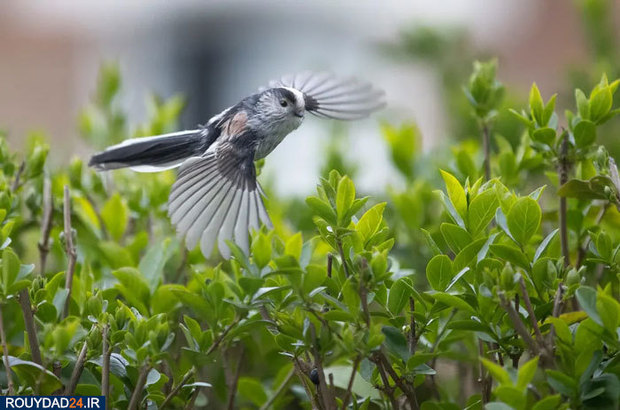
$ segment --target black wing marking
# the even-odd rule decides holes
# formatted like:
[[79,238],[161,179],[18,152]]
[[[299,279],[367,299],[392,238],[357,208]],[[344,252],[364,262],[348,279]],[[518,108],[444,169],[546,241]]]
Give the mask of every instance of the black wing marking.
[[297,75],[285,77],[278,81],[269,84],[274,87],[289,87],[297,89],[304,94],[305,106],[307,111],[319,117],[346,120],[352,120],[364,118],[385,106],[384,93],[374,88],[368,83],[360,81],[354,78],[339,78],[327,73],[302,73]]
[[199,242],[201,250],[206,257],[210,256],[217,240],[219,252],[227,259],[231,255],[225,240],[234,241],[244,252],[249,253],[249,240],[248,233],[250,229],[259,229],[261,222],[270,227],[271,222],[264,207],[253,161],[255,145],[251,134],[244,132],[233,137],[225,136],[214,149],[203,156],[189,159],[182,166],[177,179],[172,188],[169,200],[169,215],[180,237],[185,237],[187,247],[192,250]]

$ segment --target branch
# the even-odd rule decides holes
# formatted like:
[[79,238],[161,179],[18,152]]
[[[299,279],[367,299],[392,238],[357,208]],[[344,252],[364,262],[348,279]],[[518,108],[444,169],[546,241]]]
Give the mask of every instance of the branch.
[[7,378],[8,386],[8,395],[15,395],[14,385],[12,380],[11,369],[9,362],[8,353],[8,348],[5,331],[4,324],[2,309],[2,305],[0,302],[0,336],[2,345],[3,353],[4,364]]
[[39,271],[41,275],[44,275],[45,271],[47,256],[49,252],[49,239],[52,225],[53,207],[53,199],[51,187],[51,182],[49,177],[45,177],[43,185],[43,215],[41,230],[41,238],[38,244],[38,247],[40,255],[40,267]]
[[[567,212],[567,197],[560,197],[559,214],[560,233],[562,254],[564,258],[564,265],[566,266],[570,265],[570,253],[568,241]],[[562,139],[558,166],[559,182],[559,186],[562,186],[568,182],[568,173],[570,165],[568,161],[568,133],[565,132]]]
[[542,343],[543,339],[535,314],[529,295],[527,291],[523,276],[519,276],[519,283],[525,306],[537,339],[538,343]]
[[327,275],[330,279],[332,276],[333,256],[333,254],[329,253],[328,253],[327,258]]
[[195,373],[195,367],[192,367],[187,373],[184,377],[172,390],[166,397],[159,407],[163,409],[167,407],[166,406],[170,401],[189,380]]
[[[484,367],[481,359],[479,362],[479,377],[478,381],[481,387],[481,398],[483,404],[489,403],[491,399],[491,394],[492,380],[490,375],[485,375]],[[484,342],[480,339],[478,339],[478,343],[479,355],[481,358],[484,357]]]
[[384,386],[381,390],[387,395],[391,403],[393,409],[398,409],[399,407],[396,399],[394,395],[394,387],[390,386],[389,379],[383,366],[383,363],[374,356],[370,358],[377,366],[378,371],[381,378]]
[[105,399],[106,404],[106,408],[110,408],[109,397],[109,387],[110,365],[110,357],[111,351],[109,348],[108,335],[109,329],[109,325],[105,324],[102,330],[102,367],[101,392]]
[[11,186],[11,192],[16,192],[19,187],[20,187],[20,178],[22,174],[25,169],[26,164],[25,160],[23,160],[20,165],[15,175],[15,177]]
[[342,244],[339,238],[336,239],[338,249],[341,259],[342,264],[345,274],[346,277],[349,277],[349,272],[345,257],[344,252],[342,245]]
[[64,218],[64,224],[65,248],[68,258],[68,266],[65,279],[65,287],[68,291],[64,307],[63,318],[67,317],[69,313],[70,304],[73,279],[77,256],[76,249],[74,245],[73,240],[71,221],[71,205],[70,194],[68,185],[64,185],[64,204],[63,208]]
[[386,357],[382,352],[376,352],[377,359],[382,362],[384,368],[395,383],[407,398],[412,410],[416,410],[419,409],[419,405],[417,399],[415,388],[404,383],[401,377],[398,376]]
[[301,382],[303,386],[310,401],[311,401],[312,409],[320,409],[323,407],[315,394],[313,394],[311,389],[307,381],[307,377],[303,376],[308,372],[303,368],[302,364],[296,356],[293,360],[293,365],[297,376]]
[[128,410],[136,410],[138,407],[147,377],[150,370],[150,365],[143,365],[140,371],[136,385],[131,397],[128,407]]
[[88,351],[88,344],[86,340],[85,340],[81,350],[77,358],[72,374],[71,378],[65,390],[64,396],[71,396],[74,392],[82,373],[85,364],[87,351]]
[[416,346],[417,346],[418,338],[416,334],[416,325],[414,313],[415,309],[415,301],[412,296],[409,298],[410,312],[411,315],[410,320],[410,330],[408,336],[408,344],[409,352],[412,356],[414,354]]
[[225,337],[236,324],[241,320],[238,316],[231,324],[227,326],[224,330],[212,344],[205,354],[208,356],[210,354],[218,347]]
[[344,410],[347,408],[348,402],[351,395],[351,393],[354,381],[357,371],[357,369],[361,360],[361,355],[357,355],[353,363],[352,369],[347,388],[345,395],[343,399],[342,405],[341,409]]
[[286,388],[289,382],[295,374],[295,367],[293,366],[281,384],[271,397],[270,397],[266,403],[261,406],[259,410],[265,410],[269,409],[271,405],[275,400]]
[[332,409],[336,408],[336,403],[333,394],[328,387],[325,377],[322,361],[322,358],[319,352],[318,345],[318,340],[316,334],[316,330],[314,324],[310,322],[309,328],[311,336],[313,343],[311,348],[312,350],[312,354],[314,357],[314,365],[318,372],[319,381],[318,388],[320,395],[323,400],[324,405],[325,409]]
[[[243,360],[244,350],[242,345],[241,348],[241,352],[239,355],[236,368],[234,373],[231,373],[228,364],[225,365],[226,383],[228,387],[228,391],[227,410],[234,410],[234,405],[238,382],[240,375],[241,368]],[[226,353],[223,356],[225,362],[227,362],[227,359],[225,359]]]
[[534,355],[538,355],[540,353],[539,348],[531,336],[514,307],[507,301],[505,296],[502,291],[499,295],[502,307],[505,309],[512,322],[514,327],[517,332],[528,346],[530,350]]
[[19,293],[18,297],[24,320],[26,333],[27,333],[32,361],[42,366],[42,361],[36,328],[31,305],[31,302],[28,289],[22,289]]
[[485,121],[482,126],[483,141],[484,153],[484,161],[485,177],[485,181],[489,181],[491,179],[490,156],[490,141],[489,128]]

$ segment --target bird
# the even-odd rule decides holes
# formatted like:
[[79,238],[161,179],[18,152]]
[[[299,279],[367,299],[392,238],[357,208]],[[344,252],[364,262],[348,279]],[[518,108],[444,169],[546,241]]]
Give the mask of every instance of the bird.
[[330,73],[307,72],[282,77],[211,118],[207,123],[194,129],[154,136],[128,139],[90,157],[89,165],[98,171],[128,168],[140,172],[153,172],[179,168],[176,180],[171,188],[168,201],[168,215],[179,237],[190,251],[198,245],[206,259],[212,255],[216,244],[220,255],[227,260],[231,253],[226,241],[233,241],[247,256],[250,248],[250,232],[260,229],[262,223],[271,229],[272,224],[263,201],[264,193],[257,179],[255,161],[265,158],[282,142],[285,137],[300,126],[308,113],[320,118],[340,120],[355,120],[364,118],[385,106],[384,93],[367,82],[351,77],[338,77]]

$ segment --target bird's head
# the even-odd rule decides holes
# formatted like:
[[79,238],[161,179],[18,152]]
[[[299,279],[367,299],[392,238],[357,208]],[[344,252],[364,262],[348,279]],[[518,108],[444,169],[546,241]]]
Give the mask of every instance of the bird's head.
[[264,115],[268,117],[270,121],[281,123],[286,123],[299,125],[303,119],[305,114],[305,106],[304,95],[300,91],[293,88],[285,87],[280,87],[265,90],[258,103],[258,110]]

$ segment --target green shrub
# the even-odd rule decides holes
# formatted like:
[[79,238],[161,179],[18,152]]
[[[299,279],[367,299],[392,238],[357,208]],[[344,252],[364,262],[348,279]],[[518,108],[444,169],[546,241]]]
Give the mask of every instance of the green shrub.
[[[249,256],[231,243],[232,260],[205,260],[198,250],[187,251],[175,237],[166,215],[166,202],[174,172],[142,175],[124,171],[100,175],[86,168],[78,158],[54,171],[46,165],[48,148],[42,137],[34,135],[23,156],[12,153],[3,137],[0,141],[0,242],[1,246],[0,309],[3,361],[0,376],[3,394],[107,394],[111,408],[319,408],[504,409],[617,408],[620,394],[619,328],[620,324],[620,180],[615,162],[598,140],[609,129],[601,126],[620,112],[613,104],[618,81],[610,82],[604,75],[589,93],[576,89],[573,109],[558,115],[555,95],[544,99],[534,83],[526,106],[506,111],[503,100],[506,89],[497,81],[495,61],[476,63],[462,99],[469,104],[481,141],[464,141],[432,156],[421,153],[418,130],[413,124],[383,124],[381,131],[404,188],[389,187],[383,199],[360,196],[351,178],[336,170],[325,171],[314,194],[303,202],[269,195],[275,230],[254,232]],[[183,106],[183,98],[151,99],[152,117],[132,133],[117,103],[121,77],[113,64],[103,68],[94,101],[80,116],[80,131],[91,144],[100,147],[132,136],[171,131]],[[335,143],[326,159],[330,167],[356,169]],[[513,143],[492,131],[507,128],[520,137]]]

